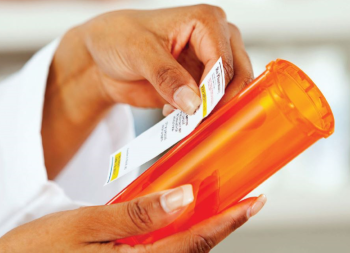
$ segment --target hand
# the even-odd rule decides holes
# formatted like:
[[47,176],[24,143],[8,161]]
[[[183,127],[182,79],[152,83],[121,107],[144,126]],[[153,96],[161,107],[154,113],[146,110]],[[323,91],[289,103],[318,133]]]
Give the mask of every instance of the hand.
[[124,244],[115,244],[114,240],[141,234],[145,234],[165,226],[169,224],[182,214],[186,207],[193,200],[192,185],[185,185],[166,192],[152,194],[132,201],[108,206],[86,207],[71,211],[67,211],[51,214],[23,225],[11,231],[0,238],[0,252],[7,252],[86,252],[118,252],[122,253],[145,252],[149,253],[156,252],[182,253],[199,252],[207,252],[232,232],[246,222],[249,218],[257,213],[265,203],[266,199],[263,194],[258,198],[250,198],[243,201],[222,213],[198,224],[190,229],[160,240],[152,244],[131,246]]
[[123,103],[141,107],[164,107],[163,112],[167,116],[175,107],[191,115],[201,104],[198,85],[219,58],[222,57],[226,80],[227,89],[221,105],[238,93],[253,77],[252,68],[237,27],[227,22],[225,12],[217,7],[206,5],[192,6],[148,11],[124,10],[107,13],[69,31],[63,38],[55,54],[50,71],[45,100],[42,132],[45,160],[49,178],[53,179],[75,153],[101,119],[115,103]]
[[165,102],[191,115],[199,106],[201,102],[197,83],[206,75],[221,55],[226,78],[227,85],[234,76],[238,79],[234,85],[237,92],[253,78],[252,69],[239,32],[235,26],[227,22],[225,12],[218,7],[203,5],[186,7],[147,11],[123,11],[106,14],[92,20],[79,28],[88,51],[101,74],[101,82],[106,92],[113,102],[132,104],[141,107],[161,107]]

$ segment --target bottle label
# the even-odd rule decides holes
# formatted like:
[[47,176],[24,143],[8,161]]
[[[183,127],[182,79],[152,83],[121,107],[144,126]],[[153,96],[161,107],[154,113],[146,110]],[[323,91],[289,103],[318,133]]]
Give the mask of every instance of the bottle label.
[[176,110],[152,127],[140,135],[125,146],[113,153],[110,158],[110,166],[106,184],[108,184],[147,162],[166,150],[191,133],[204,118],[208,116],[223,96],[225,91],[225,79],[221,56],[199,86],[202,102],[198,110],[192,115],[188,115],[180,110]]

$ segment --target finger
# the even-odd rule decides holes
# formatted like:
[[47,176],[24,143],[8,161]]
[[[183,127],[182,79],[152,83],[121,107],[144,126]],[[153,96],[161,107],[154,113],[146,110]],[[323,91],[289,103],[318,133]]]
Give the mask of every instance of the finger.
[[167,101],[162,98],[152,85],[146,80],[130,81],[119,81],[109,77],[102,73],[104,77],[104,83],[108,89],[108,94],[113,94],[113,98],[109,99],[114,103],[122,103],[137,107],[152,108],[161,108]]
[[156,230],[169,224],[177,218],[185,209],[187,205],[193,201],[193,192],[192,185],[188,184],[174,189],[141,197],[131,201],[107,206],[89,207],[78,209],[76,224],[78,224],[78,235],[83,242],[101,242],[114,240],[147,233]]
[[172,113],[176,108],[175,108],[169,104],[165,104],[163,107],[163,111],[162,112],[165,117]]
[[183,66],[186,71],[190,73],[190,74],[196,82],[198,84],[200,83],[202,74],[203,74],[204,68],[204,67],[203,63],[199,60],[194,51],[192,47],[187,46],[185,47],[184,47],[179,56],[176,58],[179,63],[182,67]]
[[253,70],[252,67],[251,62],[247,53],[245,49],[244,44],[239,31],[237,27],[229,23],[229,27],[231,36],[230,40],[231,48],[233,56],[233,61],[235,72],[234,76],[232,80],[229,84],[226,89],[225,94],[216,108],[217,109],[228,102],[230,100],[249,84],[254,78]]
[[226,18],[225,12],[219,7],[207,5],[201,5],[197,6],[193,6],[194,10],[195,27],[190,39],[190,44],[199,60],[204,64],[204,70],[201,81],[205,77],[219,58],[222,57],[223,67],[225,74],[225,84],[227,85],[233,77],[234,73],[233,57],[230,42],[230,33]]
[[193,78],[176,60],[170,52],[163,46],[153,42],[150,49],[140,53],[144,54],[140,58],[138,64],[140,73],[143,76],[149,81],[164,99],[170,104],[186,113],[191,115],[199,108],[201,101],[198,86]]
[[244,224],[251,217],[258,213],[262,208],[266,202],[266,198],[265,195],[261,195],[257,198],[250,198],[243,201],[222,213],[198,224],[186,231],[174,235],[159,241],[150,246],[151,248],[150,252],[166,252],[173,253],[208,252],[216,245],[231,233]]

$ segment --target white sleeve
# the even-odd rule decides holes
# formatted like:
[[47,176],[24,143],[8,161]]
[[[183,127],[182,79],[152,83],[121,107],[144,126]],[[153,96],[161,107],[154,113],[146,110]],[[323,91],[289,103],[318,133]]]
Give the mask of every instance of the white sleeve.
[[[44,163],[41,133],[42,114],[46,84],[49,68],[55,51],[60,40],[56,40],[38,52],[19,72],[0,83],[0,236],[17,226],[50,213],[65,210],[73,209],[82,205],[79,200],[88,200],[90,198],[71,200],[72,194],[66,195],[60,184],[47,179],[46,169]],[[101,153],[99,157],[95,157],[97,161],[106,159],[107,164],[109,160],[109,154],[113,152],[115,148],[128,142],[134,135],[132,118],[129,106],[119,105],[111,111],[117,115],[110,115],[102,121],[82,149],[68,166],[81,167],[86,165],[79,163],[82,156],[89,157],[88,150],[90,145],[101,147],[108,145],[107,151]],[[95,164],[95,171],[90,173],[89,179],[93,182],[97,172],[103,180],[101,184],[97,183],[86,186],[91,192],[95,190],[92,186],[100,185],[100,192],[104,193],[103,184],[107,174],[108,167],[100,167]],[[65,178],[70,180],[73,185],[70,190],[74,189],[75,185],[88,184],[87,178],[84,182],[79,182],[79,178],[72,181],[70,178],[75,174],[69,175],[69,169],[65,168],[63,172],[69,176],[61,176],[62,185],[67,184]],[[103,202],[120,190],[121,185],[115,184],[114,188],[109,188],[109,195],[101,198]],[[119,127],[112,124],[119,118],[119,124],[123,126],[127,132],[120,135],[119,131],[113,132]],[[123,180],[123,186],[133,180],[138,174],[135,174],[127,180]],[[117,136],[109,138],[110,133],[118,134],[123,137],[121,142]],[[107,138],[110,142],[102,142]],[[126,122],[120,122],[122,118]]]

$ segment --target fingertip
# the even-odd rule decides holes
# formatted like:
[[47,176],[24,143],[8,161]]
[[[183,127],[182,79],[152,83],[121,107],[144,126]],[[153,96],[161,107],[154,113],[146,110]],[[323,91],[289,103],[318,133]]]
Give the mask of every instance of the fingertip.
[[176,111],[176,108],[169,104],[165,104],[163,107],[163,111],[162,112],[165,117],[172,113],[175,109]]
[[191,88],[187,85],[184,85],[180,87],[174,92],[173,99],[179,109],[186,113],[186,114],[191,115],[198,109],[202,101],[201,100],[200,96]]
[[186,206],[191,203],[193,202],[194,198],[193,192],[193,188],[191,184],[185,184],[187,185],[182,185],[181,187],[183,191],[184,195],[182,206]]
[[247,211],[247,217],[250,218],[257,214],[257,213],[261,211],[261,210],[264,206],[267,200],[267,198],[265,194],[261,194],[250,206]]
[[160,203],[163,209],[166,213],[171,213],[177,211],[193,202],[194,198],[192,185],[190,184],[186,184],[171,190],[169,190],[164,193],[160,196]]

